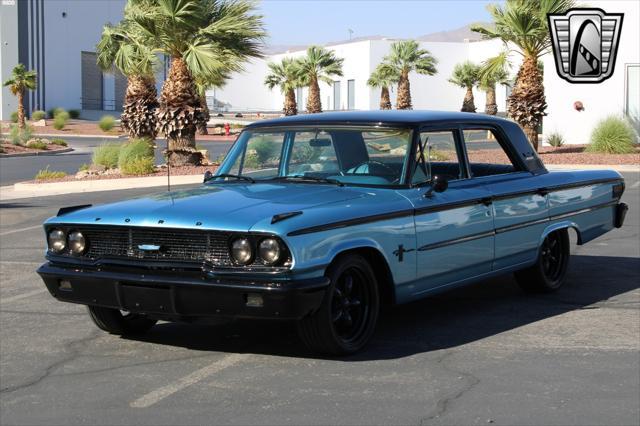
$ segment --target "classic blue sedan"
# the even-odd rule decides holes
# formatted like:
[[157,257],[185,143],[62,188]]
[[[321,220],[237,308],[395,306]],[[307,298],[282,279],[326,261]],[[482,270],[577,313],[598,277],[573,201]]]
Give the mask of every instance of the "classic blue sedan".
[[349,354],[359,350],[372,338],[381,305],[400,304],[500,274],[513,273],[525,291],[555,291],[564,283],[570,254],[568,229],[575,229],[578,244],[584,244],[622,224],[628,206],[619,202],[625,187],[622,177],[614,171],[547,171],[520,128],[511,121],[479,114],[409,111],[325,113],[255,122],[243,131],[214,175],[207,172],[203,186],[99,206],[66,207],[44,224],[48,244],[47,261],[38,271],[51,294],[58,300],[88,305],[89,314],[99,328],[117,334],[144,333],[158,321],[191,321],[217,317],[297,320],[301,338],[312,350],[330,354]]

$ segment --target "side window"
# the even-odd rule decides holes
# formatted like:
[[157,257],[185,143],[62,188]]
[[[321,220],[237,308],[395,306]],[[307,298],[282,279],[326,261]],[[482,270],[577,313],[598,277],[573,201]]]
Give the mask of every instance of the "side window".
[[455,180],[463,177],[456,145],[454,131],[430,131],[428,132],[421,132],[420,138],[415,157],[416,158],[412,178],[412,184],[418,184],[430,180],[432,176],[438,175],[444,177],[448,180]]
[[511,160],[498,141],[494,131],[487,129],[464,129],[463,134],[472,177],[488,176],[515,172],[519,169]]

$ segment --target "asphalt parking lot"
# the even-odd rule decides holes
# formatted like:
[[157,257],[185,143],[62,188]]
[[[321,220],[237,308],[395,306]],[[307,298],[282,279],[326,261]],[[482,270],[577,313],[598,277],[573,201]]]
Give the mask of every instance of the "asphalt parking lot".
[[57,302],[50,296],[34,271],[43,260],[44,239],[40,224],[61,206],[105,202],[155,191],[150,189],[69,195],[0,202],[0,424],[154,424],[450,424],[569,425],[577,424],[640,425],[640,183],[638,173],[626,173],[627,189],[623,199],[631,208],[625,225],[584,246],[574,246],[567,285],[555,295],[524,296],[510,275],[384,312],[372,344],[361,354],[341,359],[319,358],[308,352],[298,340],[292,324],[241,322],[213,325],[158,324],[143,338],[122,338],[102,333],[91,323],[83,306]]

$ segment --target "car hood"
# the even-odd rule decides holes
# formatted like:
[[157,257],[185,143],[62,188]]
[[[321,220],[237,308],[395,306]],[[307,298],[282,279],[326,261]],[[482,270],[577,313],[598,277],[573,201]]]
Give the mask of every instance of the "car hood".
[[247,184],[241,183],[224,183],[203,185],[193,189],[160,193],[135,199],[81,209],[49,219],[48,223],[141,226],[157,226],[171,228],[186,228],[213,229],[246,232],[257,222],[269,219],[274,215],[302,210],[326,204],[333,204],[367,196],[366,192],[361,189],[320,184],[268,183]]

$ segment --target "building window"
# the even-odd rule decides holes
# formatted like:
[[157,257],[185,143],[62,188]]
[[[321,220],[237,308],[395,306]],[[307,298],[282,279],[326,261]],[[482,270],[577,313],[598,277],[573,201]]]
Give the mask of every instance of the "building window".
[[355,80],[348,80],[347,83],[348,99],[348,103],[347,107],[350,111],[351,110],[355,109]]
[[625,103],[625,113],[628,118],[637,131],[640,132],[640,64],[630,64],[626,66]]
[[340,104],[341,102],[341,98],[340,94],[341,88],[341,82],[339,81],[334,81],[333,84],[333,109],[336,110],[340,110],[341,108]]

